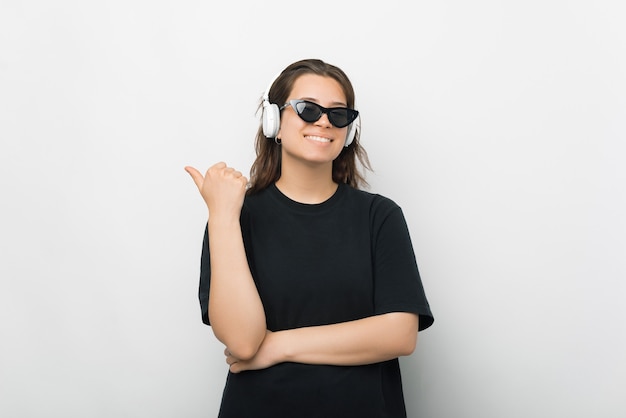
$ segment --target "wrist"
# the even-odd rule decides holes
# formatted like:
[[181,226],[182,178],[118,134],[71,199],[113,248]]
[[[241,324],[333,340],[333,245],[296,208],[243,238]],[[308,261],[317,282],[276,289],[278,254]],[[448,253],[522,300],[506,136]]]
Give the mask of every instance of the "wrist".
[[273,350],[276,362],[276,363],[289,362],[294,361],[293,347],[291,342],[292,330],[282,330],[284,331],[272,332],[272,338]]
[[239,215],[232,215],[221,213],[213,212],[215,213],[209,213],[208,220],[208,225],[210,229],[223,228],[229,228],[235,226],[239,227],[240,225]]

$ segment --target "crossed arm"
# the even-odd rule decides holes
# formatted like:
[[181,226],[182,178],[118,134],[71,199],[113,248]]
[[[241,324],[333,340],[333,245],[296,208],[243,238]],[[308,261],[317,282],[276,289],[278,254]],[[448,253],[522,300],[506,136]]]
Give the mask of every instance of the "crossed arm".
[[412,313],[394,312],[336,324],[292,329],[278,332],[267,331],[264,339],[255,355],[248,359],[242,359],[233,354],[227,346],[224,352],[231,371],[235,373],[247,370],[262,369],[283,362],[294,362],[310,364],[323,364],[344,366],[369,364],[411,354],[416,346],[418,326],[418,316]]
[[209,304],[209,313],[213,330],[217,338],[226,345],[225,356],[232,372],[265,368],[285,361],[314,364],[349,365],[369,364],[411,354],[416,346],[418,326],[418,316],[412,313],[394,312],[337,324],[299,328],[276,332],[266,331],[264,310],[247,263],[238,220],[230,222],[213,222],[209,220],[209,239],[211,243],[211,288]]

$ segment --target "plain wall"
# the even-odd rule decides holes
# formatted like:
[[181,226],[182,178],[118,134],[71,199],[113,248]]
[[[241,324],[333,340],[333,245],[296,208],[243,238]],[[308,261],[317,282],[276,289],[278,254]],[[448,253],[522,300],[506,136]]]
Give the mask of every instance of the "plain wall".
[[439,1],[435,2],[287,1],[0,1],[0,417],[216,417],[227,369],[219,343],[201,322],[197,296],[200,250],[207,210],[183,167],[190,164],[202,170],[221,159],[247,173],[252,161],[258,99],[277,72],[296,59],[317,57],[342,67],[353,80],[362,117],[362,140],[376,172],[369,174],[370,189],[400,203],[409,224],[423,281],[436,319],[434,326],[420,334],[416,353],[401,360],[409,418],[626,417],[626,337],[624,333],[626,278],[626,169],[626,29],[621,1]]

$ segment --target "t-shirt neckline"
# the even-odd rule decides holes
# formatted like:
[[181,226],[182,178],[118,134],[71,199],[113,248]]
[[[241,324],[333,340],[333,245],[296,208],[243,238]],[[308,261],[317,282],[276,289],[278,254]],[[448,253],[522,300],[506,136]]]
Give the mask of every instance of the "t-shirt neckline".
[[322,202],[312,204],[299,202],[292,199],[287,196],[277,187],[274,182],[270,187],[271,196],[281,204],[293,210],[308,213],[319,213],[320,211],[329,209],[335,206],[344,194],[347,185],[343,183],[339,183],[337,188],[333,194],[329,198]]

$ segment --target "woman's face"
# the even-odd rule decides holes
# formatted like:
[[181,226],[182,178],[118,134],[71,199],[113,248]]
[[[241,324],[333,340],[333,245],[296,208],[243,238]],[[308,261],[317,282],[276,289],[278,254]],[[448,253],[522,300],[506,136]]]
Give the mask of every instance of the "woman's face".
[[[326,114],[322,114],[319,120],[309,123],[302,120],[291,106],[287,106],[281,113],[281,123],[279,132],[277,136],[282,142],[283,158],[283,164],[285,157],[308,163],[331,163],[341,152],[345,143],[348,127],[338,128],[330,123]],[[316,103],[326,108],[339,107],[347,107],[346,98],[341,85],[333,78],[310,74],[304,74],[296,79],[291,92],[287,100],[301,99]]]

